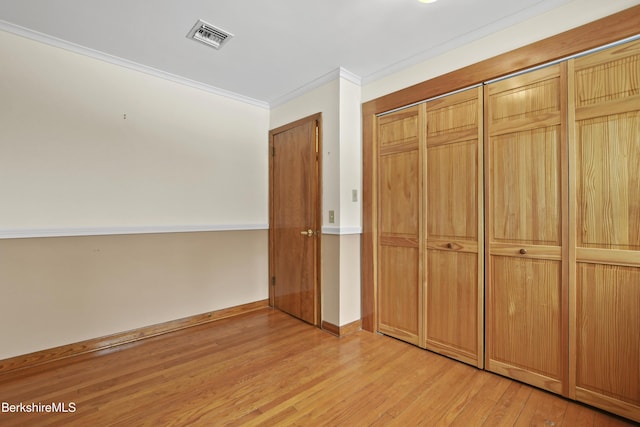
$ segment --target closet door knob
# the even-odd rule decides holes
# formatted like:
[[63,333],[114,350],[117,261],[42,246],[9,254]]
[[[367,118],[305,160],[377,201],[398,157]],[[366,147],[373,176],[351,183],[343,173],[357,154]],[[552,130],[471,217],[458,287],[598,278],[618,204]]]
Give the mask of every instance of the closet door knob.
[[452,249],[453,248],[453,244],[452,243],[449,243],[445,246],[449,249]]
[[523,255],[526,254],[527,254],[527,250],[523,248],[521,249],[520,249],[519,253]]

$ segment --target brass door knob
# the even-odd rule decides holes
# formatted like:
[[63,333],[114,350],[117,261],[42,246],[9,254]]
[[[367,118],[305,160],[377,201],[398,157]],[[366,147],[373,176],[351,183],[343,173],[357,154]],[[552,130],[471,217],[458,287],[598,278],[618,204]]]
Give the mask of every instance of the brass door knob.
[[314,231],[311,229],[309,229],[305,231],[301,231],[302,236],[303,235],[307,235],[308,237],[312,237],[314,235]]

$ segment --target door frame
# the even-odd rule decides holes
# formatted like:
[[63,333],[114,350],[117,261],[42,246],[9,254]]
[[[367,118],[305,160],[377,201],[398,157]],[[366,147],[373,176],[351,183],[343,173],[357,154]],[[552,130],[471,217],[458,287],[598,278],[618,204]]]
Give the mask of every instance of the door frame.
[[269,258],[268,284],[269,306],[275,308],[274,271],[274,250],[275,246],[274,241],[274,232],[273,228],[274,220],[273,204],[274,197],[273,178],[274,136],[283,132],[311,122],[316,122],[316,131],[315,146],[317,159],[316,164],[315,178],[316,182],[316,214],[314,220],[314,228],[316,232],[314,270],[313,275],[315,294],[314,293],[315,305],[314,326],[320,327],[322,315],[321,306],[321,261],[322,247],[321,243],[322,209],[322,119],[322,113],[317,113],[287,124],[280,126],[269,131],[269,145],[268,149],[269,165],[269,244],[268,254]]

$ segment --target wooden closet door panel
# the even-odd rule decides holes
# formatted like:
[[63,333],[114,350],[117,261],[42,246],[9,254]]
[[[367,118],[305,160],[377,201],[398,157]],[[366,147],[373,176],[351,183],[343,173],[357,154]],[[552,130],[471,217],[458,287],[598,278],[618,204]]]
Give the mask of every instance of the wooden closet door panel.
[[[560,305],[562,300],[562,275],[561,262],[538,259],[531,259],[503,256],[491,256],[493,284],[500,285],[499,291],[493,293],[491,314],[489,327],[495,338],[488,344],[493,370],[501,374],[528,381],[534,385],[560,393],[561,389],[558,380],[563,374],[562,366],[566,361],[563,356],[562,316],[563,312]],[[523,375],[519,370],[534,373],[535,376]]]
[[566,120],[566,94],[566,65],[556,65],[487,85],[486,90],[486,123],[485,154],[487,221],[487,255],[486,364],[488,369],[557,393],[568,394],[568,272],[565,257],[567,253],[566,223],[568,219]]
[[417,284],[419,280],[419,257],[417,247],[405,247],[382,245],[379,255],[380,270],[379,283],[379,331],[414,344],[418,345],[420,307],[420,292]]
[[572,120],[572,185],[575,195],[572,223],[572,257],[574,276],[571,285],[571,307],[575,315],[571,323],[571,336],[573,347],[571,358],[571,395],[579,400],[640,422],[640,141],[640,40],[581,57],[570,61],[570,116]]
[[377,168],[378,172],[377,197],[378,208],[377,221],[377,262],[378,330],[384,333],[417,345],[421,344],[422,334],[421,323],[423,302],[422,246],[420,236],[422,232],[422,161],[422,147],[420,139],[421,108],[413,107],[378,118],[378,155]]
[[603,109],[611,114],[636,110],[638,105],[636,97],[640,95],[638,77],[640,73],[640,44],[637,40],[572,60],[575,67],[575,73],[573,74],[575,90],[573,94],[577,117],[578,121],[585,116],[595,116],[602,115]]
[[477,254],[438,250],[427,250],[427,259],[428,282],[426,299],[428,303],[426,310],[427,322],[426,336],[427,348],[477,366],[478,350],[478,327],[477,323],[478,305],[478,267]]
[[380,205],[379,210],[379,232],[381,236],[394,235],[417,238],[419,231],[419,184],[420,180],[419,171],[419,156],[418,147],[412,150],[396,153],[386,154],[380,157],[379,176],[380,183],[379,196]]
[[583,120],[577,123],[577,181],[578,227],[577,246],[584,248],[593,248],[631,250],[640,250],[640,174],[637,170],[640,166],[640,98],[636,111]]
[[414,144],[418,141],[419,131],[418,122],[419,116],[417,107],[412,107],[390,114],[378,118],[378,135],[379,147],[383,149],[390,146],[402,145],[403,143]]
[[485,111],[485,117],[491,135],[510,133],[531,129],[542,128],[560,123],[560,118],[559,114],[563,108],[563,100],[566,95],[562,93],[564,85],[560,75],[560,65],[555,65],[487,85],[487,107]]
[[478,232],[477,193],[478,159],[478,143],[477,138],[473,140],[427,147],[427,240],[454,240],[477,241]]
[[493,137],[491,141],[492,181],[491,192],[491,221],[493,242],[511,243],[525,245],[550,245],[561,246],[561,166],[560,162],[561,150],[561,126],[538,128]]
[[482,169],[481,139],[482,133],[482,88],[476,88],[427,102],[426,139],[427,152],[425,196],[426,206],[426,251],[425,347],[429,349],[479,367],[484,366],[483,355],[483,256],[479,249],[482,245]]
[[[591,393],[595,393],[640,408],[640,329],[640,268],[586,263],[577,263],[577,304],[576,315],[580,330],[576,342],[577,398],[588,400]],[[638,419],[637,411],[634,419]]]

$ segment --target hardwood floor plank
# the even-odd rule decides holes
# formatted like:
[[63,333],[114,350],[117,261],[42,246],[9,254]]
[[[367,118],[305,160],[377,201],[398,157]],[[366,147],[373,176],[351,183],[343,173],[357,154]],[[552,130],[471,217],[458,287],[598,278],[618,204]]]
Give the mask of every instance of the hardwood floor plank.
[[563,422],[563,426],[569,427],[574,426],[581,426],[590,427],[594,426],[595,412],[579,404],[573,402],[568,405]]
[[[176,370],[165,371],[163,383],[151,388],[155,396],[153,405],[156,414],[151,418],[159,425],[168,421],[162,417],[162,411],[178,397],[181,401],[180,420],[187,424],[199,420],[205,421],[211,417],[220,420],[227,420],[236,416],[238,411],[243,409],[248,404],[254,404],[254,400],[257,396],[252,389],[257,384],[262,387],[266,384],[278,384],[293,374],[300,375],[311,368],[294,363],[282,363],[297,355],[310,351],[322,342],[312,344],[308,341],[298,339],[300,333],[311,326],[304,324],[299,324],[302,329],[296,328],[280,336],[268,337],[252,337],[249,344],[243,345],[246,351],[224,359],[214,358],[194,376],[193,369],[190,365],[181,366]],[[282,366],[281,378],[275,382],[264,378],[270,371],[270,366]],[[267,341],[279,348],[283,348],[280,353],[262,350]],[[118,406],[118,402],[108,402],[106,406],[113,405]],[[299,371],[290,373],[290,366]],[[270,391],[267,387],[263,392],[267,396]],[[331,340],[331,337],[320,336],[325,340]]]
[[510,380],[463,364],[391,338],[362,331],[338,338],[280,312],[266,309],[167,334],[100,352],[82,355],[22,370],[0,374],[0,400],[9,404],[54,403],[76,404],[74,413],[34,413],[0,412],[0,426],[85,426],[89,425],[182,426],[236,425],[241,426],[392,426],[423,425],[498,426],[529,425],[549,421],[565,426],[577,425],[620,426],[634,424]]
[[331,418],[333,425],[356,425],[360,422],[364,425],[372,424],[386,415],[386,410],[392,401],[388,396],[390,391],[398,388],[394,381],[405,376],[399,369],[406,370],[406,366],[415,366],[415,352],[404,352],[398,357],[393,359],[393,363],[387,362],[380,369],[373,371],[368,367],[348,382],[348,387],[338,391],[349,398],[343,400],[333,407],[334,414]]
[[509,385],[497,404],[493,408],[489,416],[482,425],[487,427],[502,426],[513,426],[524,408],[526,407],[528,400],[533,388],[523,384],[513,381]]
[[358,412],[354,412],[345,420],[352,423],[363,422],[375,424],[384,420],[389,422],[399,415],[419,397],[421,392],[430,386],[428,382],[416,381],[416,378],[429,378],[431,384],[435,383],[447,369],[443,366],[452,366],[452,361],[429,352],[411,352],[411,360],[396,365],[390,372],[390,380],[383,378],[373,384],[384,403],[375,405],[375,412],[369,406],[363,407]]
[[[289,356],[284,358],[284,363],[276,364],[250,364],[250,368],[258,373],[256,378],[252,378],[251,381],[242,380],[239,382],[250,389],[245,390],[241,387],[230,387],[227,391],[227,402],[217,407],[206,405],[206,401],[211,399],[206,394],[198,398],[205,400],[204,405],[208,407],[209,414],[203,419],[230,420],[239,413],[243,413],[242,409],[244,405],[251,405],[260,409],[262,413],[266,412],[267,406],[275,405],[270,399],[276,398],[277,407],[262,417],[268,417],[283,407],[288,411],[291,404],[291,399],[300,397],[313,392],[317,387],[325,387],[323,383],[333,376],[331,365],[337,356],[334,347],[336,341],[334,337],[318,332],[317,337],[322,339],[317,345],[295,338],[299,342],[283,343],[282,348],[288,348],[293,353]],[[250,388],[256,386],[260,387],[260,393],[251,393]],[[193,403],[196,407],[203,406],[203,402],[198,403],[197,399]],[[251,396],[250,400],[242,400],[241,396]],[[352,365],[354,371],[358,370],[358,363]],[[229,407],[228,400],[233,400],[233,405]],[[275,368],[270,369],[269,366],[275,366],[281,369]],[[276,389],[271,389],[271,385],[275,385]],[[298,381],[290,381],[294,377]],[[313,327],[311,332],[317,332]]]
[[[332,418],[332,413],[326,414],[326,410],[338,412],[335,401],[336,397],[349,397],[348,402],[352,403],[358,400],[352,397],[359,389],[384,373],[383,368],[392,361],[400,358],[405,349],[404,345],[386,345],[384,349],[385,355],[376,360],[372,359],[363,365],[359,359],[356,363],[350,363],[348,368],[337,373],[333,371],[322,379],[322,381],[294,395],[290,395],[284,406],[294,405],[297,410],[298,422],[305,420],[317,418],[321,419]],[[357,354],[374,354],[366,347],[358,347]],[[337,402],[338,408],[341,402]],[[275,410],[280,410],[276,406]],[[382,342],[378,344],[386,344]]]
[[458,396],[467,385],[469,378],[474,372],[474,368],[460,363],[454,363],[434,384],[420,392],[418,398],[397,417],[395,419],[393,425],[402,426],[417,425],[433,426],[440,420],[448,408],[452,406]]
[[450,426],[459,416],[464,410],[467,405],[468,405],[476,399],[480,391],[484,386],[490,377],[475,369],[473,376],[466,382],[465,386],[455,397],[455,399],[446,409],[442,417],[433,425],[440,426]]
[[548,426],[553,427],[561,425],[568,405],[568,401],[545,391],[533,389],[525,406],[519,416],[514,426],[518,427],[525,426]]
[[415,369],[412,375],[402,375],[395,383],[399,385],[392,391],[387,393],[390,400],[391,406],[386,412],[392,419],[397,417],[403,412],[419,398],[421,392],[429,388],[440,379],[440,378],[454,363],[449,358],[441,357],[427,351],[425,359],[419,360]]
[[638,426],[638,423],[632,423],[629,421],[618,417],[603,413],[596,412],[594,416],[594,427],[620,427],[632,425],[634,426]]
[[482,373],[486,380],[480,389],[451,422],[449,425],[454,426],[466,427],[471,426],[481,426],[490,414],[508,387],[512,383],[508,379],[482,371]]

